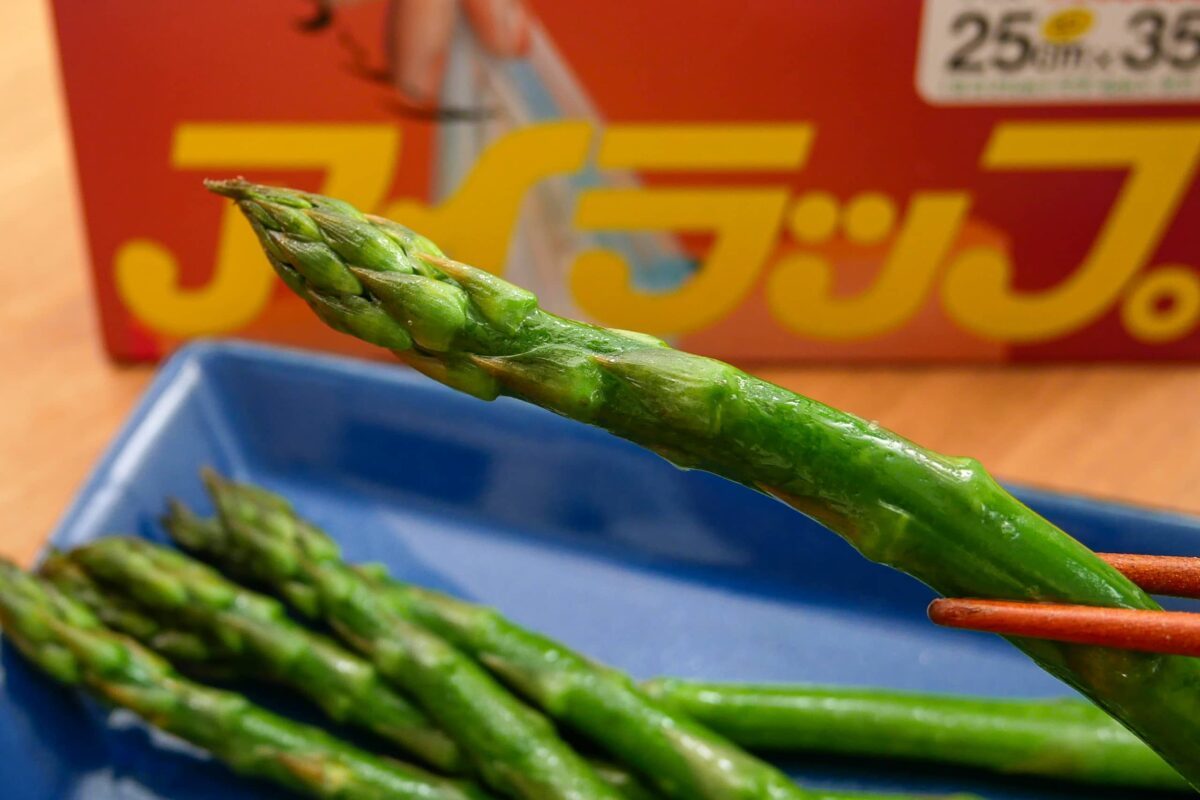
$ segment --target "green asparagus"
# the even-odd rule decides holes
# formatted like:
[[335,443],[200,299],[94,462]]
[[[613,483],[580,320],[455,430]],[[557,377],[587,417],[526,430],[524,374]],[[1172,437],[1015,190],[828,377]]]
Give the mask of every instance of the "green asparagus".
[[[209,189],[235,200],[254,229],[277,274],[331,327],[394,351],[423,373],[483,399],[510,394],[640,443],[682,467],[708,470],[775,497],[833,529],[870,559],[907,572],[944,595],[1158,609],[1152,599],[1089,550],[1009,495],[973,460],[935,454],[871,423],[752,377],[724,363],[674,350],[649,337],[565,320],[538,309],[534,295],[485,272],[444,258],[433,244],[395,224],[368,217],[343,202],[293,190],[256,185],[240,180],[209,182]],[[1084,693],[1151,745],[1195,785],[1200,785],[1200,662],[1192,659],[1043,641],[1012,640],[1046,670]]]
[[[42,573],[68,595],[84,603],[106,623],[155,649],[183,666],[202,661],[209,665],[240,666],[240,672],[284,684],[316,703],[331,719],[367,729],[441,771],[463,774],[468,765],[459,747],[420,710],[390,687],[370,663],[345,651],[340,645],[291,621],[277,600],[240,588],[213,570],[178,553],[132,537],[106,537],[48,560]],[[169,525],[198,525],[204,523],[179,506],[173,509]],[[131,604],[145,612],[136,628],[127,618],[138,613],[127,609]],[[89,577],[98,580],[108,591],[92,586],[90,591],[83,585]],[[174,630],[162,630],[156,619],[171,620]],[[180,639],[191,642],[189,647],[169,646]],[[133,602],[124,601],[117,591],[129,596]]]
[[[1095,706],[1085,703],[1000,702],[980,699],[919,696],[876,690],[700,686],[689,692],[690,683],[660,680],[639,691],[624,675],[599,667],[561,645],[513,624],[495,611],[387,578],[373,569],[368,573],[398,612],[437,633],[477,658],[553,717],[588,734],[627,764],[659,777],[663,794],[688,798],[731,796],[698,779],[677,795],[670,792],[700,768],[689,762],[678,781],[664,781],[662,751],[674,744],[680,752],[702,748],[741,770],[750,769],[746,756],[728,742],[750,749],[772,749],[773,744],[793,749],[875,756],[901,756],[985,767],[998,771],[1158,789],[1188,789],[1188,783],[1152,750]],[[682,721],[683,717],[701,723],[702,727]]]
[[395,614],[380,600],[365,579],[341,561],[337,546],[326,540],[301,535],[287,516],[254,500],[254,492],[237,492],[222,479],[212,474],[205,475],[223,522],[213,530],[177,527],[170,532],[178,544],[219,564],[223,570],[275,590],[303,615],[327,622],[340,636],[372,661],[383,676],[413,697],[429,716],[459,743],[484,781],[501,794],[529,800],[617,800],[621,794],[603,781],[585,760],[561,740],[547,719],[514,697],[484,669],[441,638]]
[[[658,679],[642,686],[649,695],[751,751],[826,752],[874,757],[913,758],[1019,774],[1150,789],[1187,789],[1181,777],[1140,741],[1091,705],[1073,700],[1000,700],[905,693],[865,688],[712,684],[674,679]],[[171,630],[111,588],[99,588],[80,564],[99,557],[126,561],[125,539],[106,539],[65,556],[56,554],[42,565],[42,574],[65,594],[89,607],[107,625],[128,634],[189,668],[210,674],[233,662],[245,663],[240,673],[260,674],[270,652],[261,661],[247,660],[236,620],[221,637],[222,614],[204,614],[205,625],[187,631]],[[416,600],[415,619],[444,607],[481,617],[480,610],[452,601],[439,604],[437,595],[403,587],[395,595],[404,608]],[[167,521],[168,529],[195,528],[192,536],[204,536],[212,520],[202,519],[175,503]],[[607,765],[595,772],[627,796],[643,797],[628,773]],[[111,571],[100,569],[138,595],[139,571],[130,567]],[[159,609],[177,619],[182,609],[169,602]],[[161,575],[175,579],[171,563],[156,565]],[[130,549],[159,549],[144,542],[130,542]],[[342,649],[337,655],[352,663],[356,658]],[[326,650],[337,646],[318,636]],[[375,691],[385,697],[389,688],[377,686]],[[253,604],[271,601],[254,596]],[[517,629],[515,638],[529,636]],[[479,657],[475,648],[463,647]]]
[[[477,607],[419,588],[381,580],[374,574],[367,574],[380,594],[399,615],[436,633],[475,658],[554,719],[586,735],[610,755],[638,771],[664,795],[681,800],[715,800],[719,798],[796,798],[807,796],[784,773],[738,749],[682,715],[670,713],[642,693],[627,676],[592,663],[561,645],[512,624],[491,610]],[[321,533],[287,512],[278,515],[296,526],[300,536],[325,539]],[[237,491],[237,486],[217,483],[217,499]],[[272,506],[280,508],[281,497]],[[249,525],[257,521],[247,516]]]
[[194,630],[185,630],[164,624],[135,603],[121,596],[107,592],[84,570],[60,552],[52,552],[43,562],[39,569],[40,576],[49,582],[62,594],[87,608],[107,628],[130,637],[164,657],[190,677],[228,679],[237,676],[238,672],[224,656],[218,658],[215,654],[225,652],[221,642]]
[[1112,786],[1183,790],[1189,785],[1152,750],[1094,706],[1077,700],[1004,700],[906,693],[887,690],[797,685],[775,686],[701,683],[676,679],[659,679],[642,685],[652,696],[745,747],[756,750],[783,752],[813,752],[926,760],[981,768],[1002,773],[1032,775]]
[[132,640],[107,629],[86,608],[63,595],[50,584],[27,574],[8,562],[0,561],[0,624],[6,637],[33,663],[59,682],[82,688],[113,705],[130,710],[152,724],[206,750],[240,774],[264,778],[308,796],[336,800],[485,800],[489,796],[471,785],[436,777],[413,767],[362,752],[339,741],[319,729],[293,722],[257,707],[238,694],[205,687],[182,678],[166,662]]
[[[234,623],[232,635],[219,627],[223,622],[220,614],[203,614],[198,628],[186,631],[150,615],[147,610],[126,598],[117,586],[103,587],[75,559],[63,554],[52,554],[42,565],[39,572],[61,592],[87,607],[102,623],[141,642],[190,674],[232,680],[263,677],[272,673],[272,654],[264,653],[263,661],[253,658],[253,649],[244,646],[236,630],[244,626]],[[429,752],[427,760],[444,771],[460,773],[464,767],[461,751],[423,715],[386,686],[375,686],[371,695],[353,701],[366,707],[359,714],[356,708],[346,715],[345,702],[337,702],[341,677],[337,676],[322,688],[309,687],[305,682],[321,676],[293,671],[273,680],[291,684],[299,693],[311,696],[330,717],[343,722],[349,717],[361,716],[365,727],[404,747],[404,739],[425,750]],[[632,774],[611,762],[591,762],[599,778],[630,800],[652,800],[655,796]],[[193,529],[193,535],[204,535],[205,529],[219,522],[199,517],[175,502],[164,524],[170,529],[182,530]],[[369,664],[323,637],[315,637],[323,654],[337,656],[330,664],[343,666],[357,662],[373,669]],[[257,595],[250,603],[256,605],[268,599]],[[239,597],[254,595],[239,587]],[[408,707],[395,714],[398,702]],[[356,666],[351,673],[362,674]],[[170,614],[177,623],[179,614]],[[168,605],[163,611],[176,611]],[[274,637],[265,629],[263,635]],[[410,730],[405,723],[416,725]],[[285,627],[294,625],[286,620]]]
[[[774,768],[746,754],[685,716],[659,707],[620,673],[592,664],[566,648],[504,621],[496,613],[388,580],[375,569],[344,567],[331,539],[295,514],[283,498],[209,474],[206,479],[226,527],[223,535],[214,537],[211,532],[187,531],[176,539],[185,547],[198,550],[230,570],[251,571],[262,577],[256,565],[272,560],[299,563],[311,552],[350,571],[363,593],[398,618],[440,634],[475,657],[553,717],[584,733],[667,797],[696,800],[866,800],[869,796],[802,789]],[[428,599],[428,609],[418,612],[410,609],[407,594]],[[310,601],[306,590],[297,599],[301,605]],[[281,592],[296,591],[281,585]]]

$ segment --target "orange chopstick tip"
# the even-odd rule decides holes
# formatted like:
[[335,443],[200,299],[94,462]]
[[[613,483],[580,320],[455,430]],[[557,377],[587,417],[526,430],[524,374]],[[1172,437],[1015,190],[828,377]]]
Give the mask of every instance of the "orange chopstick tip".
[[1200,614],[1154,610],[1122,609],[1087,606],[955,598],[934,600],[929,607],[929,617],[935,624],[960,629],[987,632],[1014,637],[1043,639],[1128,650],[1200,657]]

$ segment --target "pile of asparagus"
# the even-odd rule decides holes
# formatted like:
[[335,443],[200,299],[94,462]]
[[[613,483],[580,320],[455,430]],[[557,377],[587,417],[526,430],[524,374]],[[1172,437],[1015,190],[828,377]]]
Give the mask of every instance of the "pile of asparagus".
[[[193,555],[133,537],[107,537],[46,558],[37,577],[0,565],[0,623],[6,636],[41,669],[208,750],[239,773],[263,777],[316,798],[644,800],[882,800],[874,796],[799,788],[773,766],[742,749],[818,752],[921,759],[1071,780],[1158,789],[1185,789],[1186,783],[1147,747],[1093,706],[1079,702],[992,701],[817,687],[722,686],[663,679],[641,685],[485,608],[394,579],[378,566],[346,564],[335,543],[275,494],[208,473],[205,479],[218,514],[208,520],[173,502],[163,523],[173,542]],[[362,728],[392,752],[421,766],[361,751],[322,732],[257,708],[247,698],[195,682],[212,677],[274,681],[308,700],[334,721]],[[335,632],[336,639],[317,633],[289,616],[289,611]]]
[[[811,687],[712,686],[668,680],[643,685],[482,608],[396,581],[378,568],[345,564],[336,545],[273,493],[209,476],[218,518],[206,521],[176,505],[166,521],[174,542],[220,570],[138,540],[105,539],[47,560],[39,577],[0,567],[0,624],[11,641],[50,675],[134,711],[151,723],[210,750],[231,767],[322,798],[512,798],[516,800],[835,800],[849,795],[798,787],[770,764],[742,749],[791,749],[932,759],[996,770],[1147,788],[1200,786],[1200,661],[1047,641],[1012,640],[1039,664],[1086,695],[1126,728],[1084,703],[1015,703]],[[366,215],[334,198],[234,180],[208,184],[243,210],[277,274],[330,327],[391,350],[422,373],[482,399],[512,395],[640,443],[682,467],[705,469],[780,499],[844,537],[868,558],[901,569],[946,595],[1158,609],[1152,599],[1083,546],[1007,494],[972,460],[939,456],[878,427],[714,361],[673,350],[654,337],[561,319],[538,308],[535,296],[486,272],[447,259],[433,243],[397,223]],[[433,772],[359,750],[191,679],[212,674],[269,678],[303,694],[335,720],[364,728]],[[336,642],[292,621],[283,606],[335,633]],[[271,592],[274,601],[229,579]]]
[[[288,287],[332,328],[393,351],[419,371],[478,398],[517,397],[639,443],[682,467],[707,470],[778,498],[842,536],[868,558],[904,571],[948,596],[1160,610],[1154,600],[1095,554],[1012,497],[976,461],[933,453],[873,424],[758,379],[721,362],[673,350],[653,337],[565,320],[539,309],[534,295],[487,272],[447,259],[431,241],[393,221],[366,215],[342,201],[302,191],[258,185],[239,179],[208,183],[210,190],[234,200],[253,228],[270,263]],[[1154,748],[1195,786],[1200,786],[1200,660],[1030,639],[1010,640],[1053,675],[1079,690]]]

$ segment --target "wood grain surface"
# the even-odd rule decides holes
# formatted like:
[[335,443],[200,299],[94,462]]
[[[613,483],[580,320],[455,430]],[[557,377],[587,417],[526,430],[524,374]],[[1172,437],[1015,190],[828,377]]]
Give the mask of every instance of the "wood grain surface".
[[[47,8],[41,0],[0,1],[0,232],[3,236],[0,293],[0,554],[29,561],[151,376],[150,368],[113,366],[103,352],[90,294],[90,280]],[[877,421],[925,445],[948,453],[978,457],[993,473],[1010,480],[1200,513],[1200,366],[1004,367],[815,368],[757,370],[769,379]]]

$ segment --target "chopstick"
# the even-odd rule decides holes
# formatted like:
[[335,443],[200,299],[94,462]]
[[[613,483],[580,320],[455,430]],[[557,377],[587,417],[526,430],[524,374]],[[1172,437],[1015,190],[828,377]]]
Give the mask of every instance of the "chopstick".
[[1155,556],[1128,554],[1098,553],[1099,557],[1107,562],[1148,593],[1185,598],[1200,599],[1200,558],[1191,557]]
[[970,599],[937,599],[929,607],[929,618],[936,623],[944,626],[1020,637],[1046,639],[1130,650],[1189,656],[1200,656],[1200,613],[1119,609],[1087,606]]
[[[1010,636],[1045,639],[1155,653],[1200,657],[1200,613],[1155,611],[1059,604],[963,598],[946,598],[933,601],[929,608],[929,618],[937,624],[954,628],[995,633]],[[1097,554],[1148,593],[1200,599],[1200,558],[1137,555],[1133,554]]]

